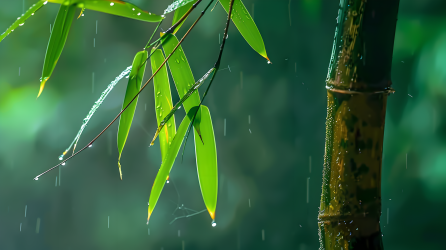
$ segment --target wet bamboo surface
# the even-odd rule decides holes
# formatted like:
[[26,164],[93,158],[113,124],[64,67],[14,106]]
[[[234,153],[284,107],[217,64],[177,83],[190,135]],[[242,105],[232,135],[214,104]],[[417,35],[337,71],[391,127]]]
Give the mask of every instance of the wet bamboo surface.
[[384,131],[387,97],[392,92],[390,75],[395,31],[399,0],[382,1],[372,0],[341,0],[340,2],[332,54],[327,79],[327,100],[326,141],[321,201],[319,216],[319,237],[321,250],[383,249],[382,236],[380,228],[381,204],[381,173]]

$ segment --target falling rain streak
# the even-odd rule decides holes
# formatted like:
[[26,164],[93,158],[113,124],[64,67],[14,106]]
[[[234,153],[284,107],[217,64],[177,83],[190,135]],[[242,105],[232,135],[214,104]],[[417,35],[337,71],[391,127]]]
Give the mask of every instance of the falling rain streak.
[[55,183],[55,187],[57,187],[57,177],[56,175]]
[[311,175],[312,162],[312,158],[313,157],[309,156],[309,172]]
[[406,170],[407,168],[407,152],[406,154]]
[[109,227],[109,217],[111,216],[108,216],[108,229]]
[[20,231],[21,233],[22,224],[21,222],[20,225]]
[[251,118],[249,114],[248,116],[248,124],[252,123],[251,122]]
[[183,239],[182,244],[182,250],[185,250],[185,243]]
[[265,231],[266,230],[262,229],[262,241],[266,240],[265,239]]
[[226,136],[226,119],[224,119],[224,136]]
[[94,43],[93,44],[95,48],[95,37],[94,39]]
[[[243,73],[244,72],[240,71],[240,77],[241,89],[243,89]],[[229,65],[228,66],[229,68]]]
[[307,189],[306,198],[306,202],[309,203],[309,189],[310,177],[308,177],[307,180]]
[[150,235],[150,228],[148,228],[148,235]]
[[180,234],[180,230],[178,230],[178,237],[180,237],[181,233]]
[[389,208],[387,208],[387,224],[389,224]]
[[98,20],[96,20],[96,33],[97,35],[98,27]]
[[40,218],[37,218],[36,227],[36,234],[38,234],[40,230],[40,220],[41,222]]
[[20,77],[21,73],[21,67],[19,67],[19,74],[18,74]]
[[25,207],[25,216],[26,218],[27,210],[27,204]]
[[290,11],[291,0],[289,0],[288,8],[289,16],[290,28],[292,24],[291,21],[291,9]]
[[249,207],[251,207],[251,203],[249,198],[248,201]]

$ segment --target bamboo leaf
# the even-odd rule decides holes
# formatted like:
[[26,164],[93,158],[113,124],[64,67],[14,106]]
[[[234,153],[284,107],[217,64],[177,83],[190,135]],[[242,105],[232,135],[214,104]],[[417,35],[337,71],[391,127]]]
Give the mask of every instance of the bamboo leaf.
[[138,96],[135,95],[139,92],[144,75],[146,63],[148,56],[148,52],[145,50],[139,52],[135,55],[131,70],[122,108],[123,110],[135,97],[135,99],[124,112],[120,116],[118,131],[117,142],[119,154],[118,165],[119,167],[120,177],[122,181],[122,175],[120,161],[123,149],[125,145],[132,122],[137,104]]
[[188,4],[191,2],[198,1],[196,0],[177,0],[171,4],[165,9],[164,14],[166,14],[176,10]]
[[[192,7],[192,5],[196,3],[198,1],[196,0],[190,0],[192,1],[188,1],[188,3],[176,9],[173,17],[172,24],[173,25],[179,21]],[[185,18],[175,29],[173,33],[174,34],[178,31],[184,22],[187,18]]]
[[[193,75],[188,62],[181,45],[176,50],[168,60],[169,69],[171,73],[178,93],[181,99],[185,95],[195,82]],[[174,49],[178,44],[178,40],[175,35],[170,34],[166,34],[166,39],[163,44],[163,48],[166,55],[171,54]],[[185,109],[186,113],[188,113],[189,109],[200,104],[200,100],[198,92],[194,92],[184,103],[183,105]]]
[[[196,91],[198,91],[198,89],[210,75],[212,73],[216,74],[215,73],[216,68],[211,68],[202,78],[193,85],[191,87],[187,92],[175,105],[159,124],[156,132],[151,144],[152,145],[160,132],[164,126],[174,114],[187,99]],[[199,122],[197,123],[194,122],[194,125],[198,131],[199,133]],[[194,107],[190,109],[190,110],[194,109],[195,111],[197,106]],[[193,120],[193,116],[189,118]],[[193,115],[195,112],[194,110]],[[189,111],[188,114],[190,113]]]
[[175,136],[174,137],[171,144],[170,144],[167,152],[165,157],[163,158],[161,166],[158,172],[151,190],[149,201],[148,212],[147,225],[149,222],[149,220],[155,206],[160,196],[162,190],[168,177],[179,151],[190,122],[189,116],[186,115],[180,125]]
[[[269,61],[266,51],[264,43],[260,33],[255,23],[244,5],[241,0],[234,0],[233,11],[231,17],[233,22],[241,34],[251,47],[262,56]],[[230,0],[220,0],[221,5],[227,13],[229,10],[229,6]]]
[[45,57],[40,86],[40,89],[37,97],[39,97],[42,92],[46,82],[47,82],[53,71],[61,54],[65,44],[73,19],[75,13],[76,7],[72,5],[69,6],[61,5],[52,29]]
[[46,4],[46,1],[41,0],[31,6],[23,15],[18,18],[17,19],[7,30],[0,35],[0,42],[13,31],[18,27],[21,26],[23,26],[25,22],[29,17],[33,16],[35,12],[41,8],[42,6]]
[[129,66],[116,77],[107,87],[102,93],[98,100],[96,101],[85,118],[83,120],[82,125],[76,136],[72,142],[69,146],[63,153],[63,154],[59,156],[59,160],[63,160],[63,158],[66,154],[71,148],[74,144],[73,151],[73,153],[83,131],[94,114],[114,87],[120,80],[126,76],[128,76],[133,66]]
[[[155,100],[155,107],[157,122],[159,127],[163,119],[173,107],[170,87],[166,64],[164,65],[157,74],[153,77]],[[172,141],[176,133],[175,117],[172,117],[166,124],[160,136],[161,159],[164,159],[170,144]],[[158,69],[165,59],[161,50],[160,49],[154,50],[153,48],[151,58],[151,62],[152,74]]]
[[[195,145],[197,169],[200,186],[204,202],[212,219],[215,220],[215,213],[217,201],[218,187],[217,153],[215,139],[212,122],[209,110],[205,105],[201,105],[201,110],[198,112],[201,113],[200,126],[203,143],[197,139],[197,132],[194,133],[195,139]],[[198,117],[197,113],[196,120]]]
[[110,14],[116,15],[133,19],[141,21],[152,22],[157,22],[162,21],[163,17],[140,9],[140,8],[130,3],[122,1],[116,0],[48,0],[51,2],[66,5],[75,5],[78,7]]

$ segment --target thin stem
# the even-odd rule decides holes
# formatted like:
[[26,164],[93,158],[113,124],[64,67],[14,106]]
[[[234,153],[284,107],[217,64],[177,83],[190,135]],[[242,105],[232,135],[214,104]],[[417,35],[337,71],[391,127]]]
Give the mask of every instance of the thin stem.
[[158,24],[156,28],[152,34],[147,44],[144,49],[147,49],[149,46],[150,42],[158,29],[160,26],[163,20],[161,20]]
[[[214,0],[211,0],[207,7],[206,7],[204,11],[202,11],[200,15],[197,19],[192,25],[182,38],[177,45],[173,50],[166,58],[156,71],[152,75],[146,83],[142,86],[140,90],[127,105],[127,106],[122,109],[118,114],[92,141],[91,140],[88,144],[78,151],[71,156],[66,159],[55,166],[49,169],[38,175],[33,179],[37,181],[39,177],[49,172],[63,164],[81,152],[86,149],[104,133],[120,116],[130,105],[138,96],[153,78],[161,69],[188,35],[198,22],[204,14],[210,5],[213,1]],[[196,6],[202,0],[200,0],[193,6]]]
[[218,58],[215,64],[214,65],[214,73],[206,90],[198,107],[188,128],[188,129],[184,146],[183,145],[183,150],[182,155],[184,155],[184,151],[190,132],[192,125],[201,106],[211,86],[220,66],[221,59],[225,44],[227,38],[229,25],[231,18],[233,4],[234,0],[231,0],[230,3],[227,22],[226,21],[226,26],[224,35],[222,43],[220,47],[220,50]]

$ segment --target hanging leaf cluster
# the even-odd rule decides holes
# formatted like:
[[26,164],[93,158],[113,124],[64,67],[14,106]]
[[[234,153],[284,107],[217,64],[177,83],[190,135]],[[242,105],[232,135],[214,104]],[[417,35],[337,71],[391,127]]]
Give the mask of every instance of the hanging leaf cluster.
[[[117,143],[119,155],[118,160],[119,175],[122,180],[121,158],[131,127],[139,95],[149,82],[153,79],[156,121],[158,126],[151,144],[159,137],[162,162],[150,192],[147,223],[153,211],[179,152],[184,139],[188,138],[190,129],[193,129],[198,177],[204,203],[212,219],[215,220],[218,186],[217,150],[211,115],[209,108],[202,104],[211,85],[218,71],[230,21],[231,20],[248,43],[254,50],[269,61],[261,35],[252,18],[246,9],[241,0],[219,0],[220,4],[229,15],[226,24],[225,32],[217,61],[214,66],[196,82],[181,43],[213,2],[212,0],[208,4],[203,12],[180,40],[175,35],[191,12],[203,0],[177,0],[167,7],[163,14],[174,12],[172,26],[153,43],[148,42],[147,46],[136,54],[132,64],[110,83],[90,110],[74,140],[58,159],[63,162],[35,177],[35,179],[59,166],[91,145],[114,121],[119,120]],[[61,5],[52,29],[44,61],[38,97],[41,95],[56,66],[68,37],[71,26],[79,9],[81,14],[87,9],[147,22],[159,22],[157,30],[165,15],[158,15],[145,11],[130,3],[117,0],[40,0],[12,24],[5,32],[0,35],[0,42],[18,27],[23,25],[28,18],[32,16],[43,6],[49,2]],[[116,84],[124,77],[128,78],[127,88],[124,97],[121,111],[111,123],[97,136],[83,148],[75,153],[76,146],[83,131],[92,116]],[[174,82],[180,101],[173,105],[169,79],[169,71]],[[183,106],[186,113],[177,130],[175,118],[175,112]],[[143,80],[146,68],[149,63],[152,75],[148,81],[143,84]],[[198,90],[210,76],[210,81],[201,99]],[[65,156],[73,146],[73,154],[64,160]]]

